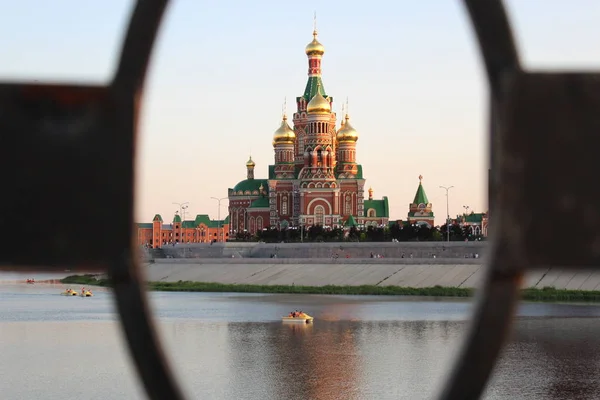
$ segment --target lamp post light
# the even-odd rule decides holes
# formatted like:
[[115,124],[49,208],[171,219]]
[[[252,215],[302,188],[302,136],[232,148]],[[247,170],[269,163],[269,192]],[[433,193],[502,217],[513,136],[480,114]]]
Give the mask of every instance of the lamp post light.
[[220,216],[221,202],[223,200],[227,200],[228,198],[229,197],[220,198],[212,197],[210,198],[218,201],[218,234],[221,236],[221,241],[225,242],[224,241],[223,233],[221,228],[222,228]]
[[180,214],[182,218],[182,220],[185,220],[185,217],[186,211],[189,207],[189,202],[180,203],[174,202],[172,204],[178,205],[180,209]]
[[450,227],[449,204],[449,190],[455,186],[444,187],[446,186],[440,186],[440,188],[445,189],[446,193],[447,201],[447,224],[446,222],[447,230],[447,240],[449,243],[450,239]]

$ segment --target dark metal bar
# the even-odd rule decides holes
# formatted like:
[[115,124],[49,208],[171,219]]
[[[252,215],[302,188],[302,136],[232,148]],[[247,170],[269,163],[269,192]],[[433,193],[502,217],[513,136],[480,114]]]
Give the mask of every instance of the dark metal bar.
[[468,12],[479,43],[480,50],[487,73],[492,95],[494,97],[499,94],[500,84],[503,74],[507,72],[515,72],[521,70],[517,49],[502,0],[463,0]]
[[[523,271],[519,268],[505,268],[506,260],[503,256],[504,249],[500,249],[495,241],[489,253],[490,261],[487,267],[485,281],[479,292],[471,326],[458,358],[439,400],[452,400],[456,399],[473,400],[479,399],[493,370],[494,365],[508,334],[518,298]],[[490,86],[490,123],[489,127],[490,143],[489,199],[490,205],[490,213],[494,212],[495,221],[500,221],[496,216],[496,197],[498,185],[497,165],[500,161],[502,147],[498,145],[502,132],[498,132],[498,123],[499,109],[502,105],[503,83],[505,76],[521,72],[517,51],[502,0],[464,0],[478,39]]]
[[[168,365],[152,322],[145,292],[145,283],[131,236],[128,247],[120,259],[116,259],[109,266],[109,274],[114,285],[114,291],[122,327],[128,343],[130,351],[149,398],[156,400],[163,399],[178,400],[184,398]],[[168,0],[139,0],[134,10],[122,51],[120,62],[111,86],[115,107],[117,131],[122,133],[131,132],[130,151],[130,169],[125,174],[131,173],[131,182],[133,177],[135,154],[135,140],[137,121],[144,80],[154,41]],[[129,196],[133,199],[135,188],[131,185]],[[134,201],[130,205],[129,215],[133,215]],[[134,220],[129,220],[130,227]]]
[[478,293],[476,309],[473,316],[469,332],[459,355],[458,359],[450,373],[446,386],[439,397],[440,400],[474,400],[479,399],[484,390],[505,340],[510,330],[512,320],[518,300],[522,273],[505,274],[497,271],[496,265],[492,263],[489,267],[485,282]]
[[134,9],[122,49],[118,67],[113,80],[112,87],[119,90],[128,89],[135,95],[141,94],[147,69],[155,40],[160,24],[163,15],[169,0],[138,0]]

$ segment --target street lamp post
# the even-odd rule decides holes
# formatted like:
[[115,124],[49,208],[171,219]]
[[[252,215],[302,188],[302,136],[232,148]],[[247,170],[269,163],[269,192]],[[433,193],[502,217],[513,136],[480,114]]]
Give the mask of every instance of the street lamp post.
[[188,208],[189,202],[180,203],[174,202],[172,204],[178,205],[180,209],[180,214],[182,217],[182,221],[186,219],[185,218],[186,211]]
[[229,197],[220,198],[212,197],[210,198],[218,201],[218,232],[221,237],[221,239],[224,243],[224,239],[223,234],[221,227],[222,228],[220,216],[221,202],[223,200],[227,200],[228,198]]
[[449,204],[449,190],[454,187],[452,186],[447,187],[443,186],[440,186],[440,188],[445,189],[446,193],[447,201],[447,221],[446,225],[447,231],[447,240],[449,243],[450,239],[450,227]]
[[[183,225],[183,221],[185,221],[185,214],[189,204],[189,202],[180,203],[174,202],[172,203],[179,206],[179,215],[180,215],[182,219],[182,223],[180,226],[179,230],[181,242],[182,244],[184,243],[184,239],[183,234],[184,236]],[[174,236],[177,232],[173,232]]]

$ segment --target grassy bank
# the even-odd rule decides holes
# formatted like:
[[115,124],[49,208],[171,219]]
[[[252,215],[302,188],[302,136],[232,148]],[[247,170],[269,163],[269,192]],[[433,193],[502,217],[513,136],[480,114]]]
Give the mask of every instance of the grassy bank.
[[[322,286],[256,285],[227,284],[200,282],[181,281],[177,282],[148,282],[148,289],[152,291],[207,292],[234,292],[257,293],[302,294],[370,295],[432,296],[443,297],[472,297],[475,291],[472,289],[436,286],[424,288],[418,288],[391,286],[364,285],[360,286],[336,286],[332,285]],[[600,291],[588,291],[556,289],[552,287],[546,287],[542,289],[522,289],[522,299],[532,301],[575,301],[600,302]],[[110,281],[106,279],[99,279],[94,275],[73,275],[60,280],[65,284],[77,284],[110,287]]]

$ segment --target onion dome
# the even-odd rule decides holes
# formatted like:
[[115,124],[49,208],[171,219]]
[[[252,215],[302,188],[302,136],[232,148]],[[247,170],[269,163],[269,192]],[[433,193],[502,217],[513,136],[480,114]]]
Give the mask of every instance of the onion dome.
[[325,50],[323,45],[317,40],[317,33],[316,28],[313,32],[313,40],[307,45],[305,49],[305,53],[308,55],[314,55],[312,54],[320,55],[324,54]]
[[249,167],[255,167],[255,162],[252,160],[251,155],[249,159],[246,163],[246,166]]
[[321,85],[318,85],[316,93],[307,105],[307,111],[310,115],[311,113],[316,114],[327,114],[331,113],[331,104],[326,98],[322,96],[319,89]]
[[281,125],[275,132],[273,138],[273,145],[283,143],[289,144],[294,142],[296,138],[295,132],[291,128],[287,122],[287,117],[288,116],[284,115],[282,120]]
[[349,118],[348,114],[346,114],[344,123],[341,129],[337,133],[337,140],[340,142],[356,142],[358,139],[358,132],[353,128],[349,122]]

